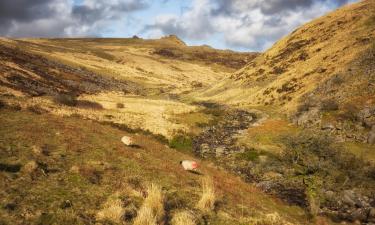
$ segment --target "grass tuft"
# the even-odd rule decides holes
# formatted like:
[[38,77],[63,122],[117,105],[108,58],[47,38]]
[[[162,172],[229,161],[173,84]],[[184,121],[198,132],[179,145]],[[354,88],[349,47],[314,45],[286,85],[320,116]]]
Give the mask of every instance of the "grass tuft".
[[172,225],[195,225],[196,223],[194,217],[191,213],[186,211],[182,211],[175,214],[174,215],[171,222]]
[[141,208],[138,212],[138,214],[134,222],[134,225],[157,225],[157,221],[156,217],[153,212],[151,208],[145,207],[141,207]]
[[214,210],[215,203],[216,199],[214,185],[212,178],[208,177],[206,177],[202,179],[202,194],[201,198],[197,204],[196,208],[197,208],[202,211],[207,213],[213,210]]
[[151,184],[148,188],[147,192],[147,196],[142,206],[139,211],[137,216],[134,222],[135,225],[149,225],[156,224],[156,222],[159,222],[163,220],[165,214],[164,207],[164,198],[160,187],[154,184]]
[[116,197],[110,197],[109,199],[104,205],[103,209],[98,212],[97,215],[97,219],[100,220],[106,220],[111,221],[117,223],[121,223],[123,216],[125,212],[124,208],[123,208],[121,200]]

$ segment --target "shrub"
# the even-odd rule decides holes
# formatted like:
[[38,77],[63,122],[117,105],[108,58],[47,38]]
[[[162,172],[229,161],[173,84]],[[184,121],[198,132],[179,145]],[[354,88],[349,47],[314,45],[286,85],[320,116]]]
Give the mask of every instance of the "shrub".
[[70,106],[76,106],[77,104],[77,100],[75,95],[71,94],[59,94],[54,97],[54,102],[60,104]]
[[297,110],[297,115],[300,115],[304,112],[310,111],[309,110],[311,106],[312,105],[308,102],[303,102],[302,104],[298,105]]
[[321,102],[321,110],[326,111],[334,111],[338,110],[339,107],[337,103],[334,99],[326,99]]
[[116,106],[117,108],[121,109],[125,107],[123,103],[117,103]]
[[76,101],[76,106],[81,107],[79,108],[94,109],[99,110],[103,109],[103,106],[99,103],[87,100],[78,100],[80,101]]
[[202,179],[202,194],[201,198],[197,204],[196,208],[206,213],[208,213],[214,209],[216,199],[215,195],[214,184],[212,178],[208,177],[206,177]]
[[186,211],[182,211],[175,214],[172,219],[172,225],[193,225],[197,224],[195,222],[194,216],[190,213]]
[[358,114],[359,110],[357,106],[351,103],[350,103],[343,105],[343,110],[339,115],[339,117],[345,120],[349,120],[353,122],[356,122],[358,119]]
[[39,114],[43,114],[49,112],[45,109],[37,105],[31,105],[33,106],[28,106],[27,109],[32,112],[41,115]]

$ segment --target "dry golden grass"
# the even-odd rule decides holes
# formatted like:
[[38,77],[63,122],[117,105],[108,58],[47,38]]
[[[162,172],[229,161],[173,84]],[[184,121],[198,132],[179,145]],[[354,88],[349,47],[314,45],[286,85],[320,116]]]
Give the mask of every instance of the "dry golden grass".
[[125,212],[120,199],[116,196],[111,196],[105,204],[104,203],[103,209],[102,209],[98,212],[96,217],[97,217],[98,220],[108,220],[117,223],[121,223],[123,218],[124,212]]
[[186,211],[182,211],[177,213],[173,216],[171,224],[174,225],[195,225],[196,223],[194,217],[190,212]]
[[206,177],[202,179],[202,194],[201,198],[195,207],[202,211],[207,213],[213,210],[214,210],[215,201],[216,201],[215,191],[214,184],[212,178],[208,177]]
[[134,222],[135,225],[149,225],[156,224],[156,222],[159,222],[163,220],[165,214],[164,207],[164,198],[161,189],[158,185],[152,184],[148,187],[147,192],[147,196],[144,201],[142,206],[139,211],[137,216]]
[[152,209],[147,207],[142,206],[138,212],[136,219],[134,221],[134,225],[155,225],[157,224],[157,220]]

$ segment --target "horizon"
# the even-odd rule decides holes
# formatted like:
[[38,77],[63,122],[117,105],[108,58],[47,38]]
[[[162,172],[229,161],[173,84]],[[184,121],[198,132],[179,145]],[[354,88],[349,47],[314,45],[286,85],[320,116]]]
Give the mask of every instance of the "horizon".
[[317,1],[307,0],[299,1],[291,0],[271,1],[248,0],[244,1],[236,0],[203,0],[181,1],[159,0],[155,1],[145,0],[140,1],[130,0],[112,0],[105,3],[95,0],[65,0],[61,1],[53,0],[22,0],[17,4],[10,0],[0,2],[0,25],[0,36],[11,38],[130,38],[135,35],[144,39],[156,39],[170,35],[176,35],[189,46],[198,46],[207,45],[216,49],[231,50],[239,52],[263,52],[270,47],[278,40],[303,24],[334,10],[346,4],[356,2],[356,0],[321,0]]

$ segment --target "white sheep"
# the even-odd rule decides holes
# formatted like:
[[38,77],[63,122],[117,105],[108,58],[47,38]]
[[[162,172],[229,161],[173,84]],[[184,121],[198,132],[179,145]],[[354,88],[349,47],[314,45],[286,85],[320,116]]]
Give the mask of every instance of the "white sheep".
[[123,136],[121,139],[121,140],[125,145],[130,146],[134,145],[134,142],[132,138],[127,136]]
[[182,160],[184,161],[180,161],[180,163],[184,169],[185,170],[189,171],[193,171],[197,170],[198,166],[198,163],[194,161],[188,160]]

